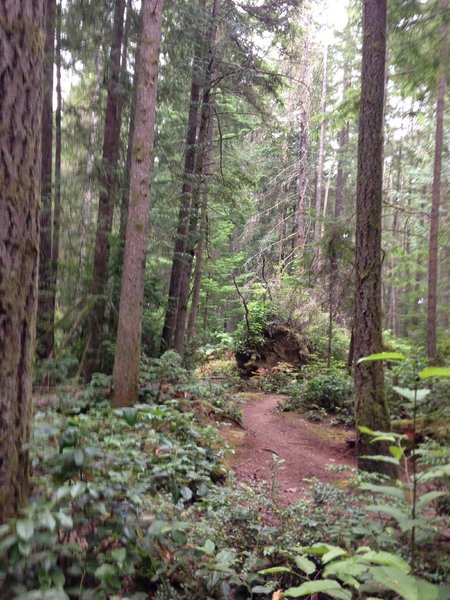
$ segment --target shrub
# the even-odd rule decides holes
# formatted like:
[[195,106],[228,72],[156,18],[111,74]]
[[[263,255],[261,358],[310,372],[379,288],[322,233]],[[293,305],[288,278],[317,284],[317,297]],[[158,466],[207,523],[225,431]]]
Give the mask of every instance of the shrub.
[[351,379],[346,374],[335,371],[328,374],[321,374],[307,381],[304,388],[303,397],[305,404],[314,404],[330,412],[335,412],[339,409],[348,408],[351,402],[353,390],[353,384]]

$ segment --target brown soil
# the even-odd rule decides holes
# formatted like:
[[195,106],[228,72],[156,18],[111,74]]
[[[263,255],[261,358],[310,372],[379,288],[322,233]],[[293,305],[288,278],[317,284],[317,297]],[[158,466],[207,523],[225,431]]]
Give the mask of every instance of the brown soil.
[[251,482],[264,480],[270,482],[273,470],[272,465],[273,455],[284,461],[283,468],[276,468],[276,477],[280,485],[279,493],[281,498],[289,504],[303,497],[308,485],[308,479],[315,477],[326,483],[344,482],[350,475],[349,471],[333,472],[325,469],[331,465],[344,465],[355,467],[356,461],[353,449],[349,448],[348,441],[354,437],[353,431],[331,426],[328,422],[314,423],[308,421],[300,415],[276,411],[277,404],[282,401],[283,396],[274,394],[254,393],[239,394],[239,402],[243,415],[243,429],[230,425],[227,432],[223,426],[224,437],[237,449],[231,465],[240,481]]

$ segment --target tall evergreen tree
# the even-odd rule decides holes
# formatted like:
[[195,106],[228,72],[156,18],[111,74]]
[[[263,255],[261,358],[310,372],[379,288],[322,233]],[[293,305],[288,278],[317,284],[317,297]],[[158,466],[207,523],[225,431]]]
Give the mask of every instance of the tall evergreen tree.
[[121,53],[124,31],[125,0],[116,0],[109,65],[109,79],[105,118],[102,161],[100,176],[100,188],[92,281],[90,291],[93,297],[93,303],[86,335],[86,346],[83,362],[83,371],[85,379],[89,381],[93,373],[101,369],[101,348],[104,320],[106,285],[110,251],[110,239],[112,228],[115,199],[117,192],[117,173],[120,137],[121,115],[122,110],[121,93],[119,88],[121,60]]
[[128,406],[138,402],[138,383],[141,341],[145,267],[148,242],[149,218],[150,209],[149,200],[149,189],[153,159],[154,128],[156,105],[156,99],[163,0],[142,0],[142,27],[139,58],[137,66],[137,91],[135,113],[135,125],[133,135],[130,180],[130,189],[123,274],[122,279],[116,349],[113,374],[114,389],[112,402],[117,406]]
[[35,335],[39,238],[39,217],[41,154],[41,123],[43,99],[43,69],[45,26],[45,0],[22,0],[19,4],[12,2],[0,2],[0,124],[0,259],[0,523],[5,521],[26,501],[28,489],[29,461],[27,445],[29,441],[31,413],[31,372]]
[[53,132],[53,79],[55,44],[55,22],[56,0],[46,0],[47,7],[45,49],[45,64],[43,110],[42,119],[42,154],[41,177],[42,208],[40,214],[40,248],[38,296],[37,347],[37,353],[40,358],[47,358],[52,354],[54,343],[54,322],[56,287],[55,274],[56,267],[52,257],[52,217],[53,213],[52,206]]
[[431,360],[435,360],[437,351],[436,340],[437,306],[438,253],[439,218],[443,143],[444,131],[444,106],[447,81],[448,34],[449,29],[447,20],[448,16],[449,0],[440,0],[440,6],[442,13],[442,23],[440,31],[439,79],[438,84],[436,106],[436,126],[434,159],[431,214],[429,245],[428,278],[428,307],[427,330],[427,340],[428,356]]
[[[383,366],[380,361],[358,363],[360,358],[382,351],[381,263],[382,195],[383,165],[383,115],[385,88],[386,33],[386,0],[364,0],[363,12],[362,84],[360,106],[356,211],[355,303],[354,324],[354,340],[356,425],[384,431],[389,430],[389,417],[386,403]],[[387,463],[381,463],[365,458],[368,454],[379,454],[379,449],[364,435],[357,432],[358,467],[370,471],[385,470]]]

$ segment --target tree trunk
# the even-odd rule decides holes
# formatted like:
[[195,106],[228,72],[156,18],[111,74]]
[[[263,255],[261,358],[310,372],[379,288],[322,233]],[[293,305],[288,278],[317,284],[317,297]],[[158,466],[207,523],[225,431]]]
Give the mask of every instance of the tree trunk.
[[114,386],[113,399],[114,406],[130,406],[138,401],[138,383],[142,325],[145,267],[149,225],[149,190],[152,169],[157,85],[163,2],[162,0],[142,0],[142,22],[141,43],[138,70],[138,83],[135,118],[139,126],[134,129],[132,159],[130,179],[130,199],[128,211],[127,230],[120,302],[118,328],[113,375]]
[[306,37],[302,55],[302,76],[301,85],[299,89],[299,109],[300,113],[299,126],[298,164],[297,187],[297,192],[296,205],[294,211],[294,236],[293,240],[295,253],[297,253],[304,248],[306,241],[306,222],[305,215],[306,209],[305,205],[308,182],[307,160],[308,154],[309,132],[310,104],[311,66],[309,42],[308,36]]
[[213,132],[213,125],[212,120],[210,118],[208,136],[208,148],[205,162],[204,171],[205,182],[203,190],[203,196],[201,208],[200,222],[199,239],[195,254],[195,268],[191,302],[186,335],[187,343],[192,343],[195,333],[196,322],[198,313],[204,262],[204,255],[206,247],[208,224],[208,178],[211,173],[211,147]]
[[91,214],[94,195],[94,175],[95,157],[99,132],[98,129],[98,115],[102,73],[100,57],[100,51],[97,49],[94,55],[94,61],[96,66],[95,81],[92,93],[92,106],[89,125],[89,138],[87,151],[86,170],[86,186],[84,190],[83,200],[81,213],[80,234],[79,273],[77,284],[77,297],[79,297],[82,291],[82,273],[86,270],[86,265],[91,227]]
[[192,186],[196,155],[196,144],[198,121],[199,103],[201,86],[199,69],[203,52],[202,43],[197,43],[195,47],[190,95],[190,102],[186,138],[184,172],[178,221],[168,294],[168,302],[162,334],[161,345],[162,351],[173,347],[180,292],[180,283],[186,260],[186,253]]
[[93,373],[101,369],[101,345],[104,320],[107,273],[110,251],[110,239],[112,228],[113,214],[117,189],[117,170],[120,136],[121,110],[121,100],[119,87],[121,60],[121,51],[124,29],[125,0],[116,0],[112,40],[109,64],[110,74],[106,106],[102,161],[100,177],[100,188],[94,256],[93,272],[90,292],[93,297],[93,305],[87,330],[86,345],[86,350],[84,354],[83,369],[85,380],[89,381]]
[[327,70],[328,46],[326,45],[324,49],[323,62],[323,74],[321,98],[321,106],[322,120],[320,129],[319,150],[317,173],[316,204],[315,208],[316,212],[315,217],[314,238],[315,242],[319,242],[321,227],[320,223],[322,211],[323,178],[323,174],[325,153],[325,119],[327,84]]
[[42,138],[41,143],[42,149],[41,172],[41,196],[42,208],[40,214],[40,252],[38,290],[37,344],[36,351],[40,359],[48,358],[52,354],[54,343],[54,333],[53,329],[55,304],[54,267],[52,260],[52,168],[53,146],[53,78],[56,0],[45,0],[47,5],[45,47],[43,112],[42,113]]
[[[341,129],[338,134],[338,159],[336,179],[336,189],[334,213],[336,219],[340,218],[343,206],[344,195],[345,187],[348,176],[344,154],[349,137],[349,126],[348,121]],[[343,87],[343,101],[345,100],[348,89],[350,85],[347,64],[344,68]]]
[[0,129],[0,523],[5,522],[27,500],[29,464],[27,445],[29,440],[31,412],[31,370],[35,336],[39,239],[39,224],[38,207],[40,198],[41,146],[41,124],[43,101],[45,18],[45,4],[43,0],[23,0],[19,3],[11,2],[0,2],[0,121],[2,125]]
[[197,144],[197,150],[195,158],[194,177],[195,182],[192,191],[191,207],[189,212],[188,231],[185,254],[180,277],[178,300],[173,348],[182,356],[184,352],[185,331],[193,258],[198,234],[197,230],[205,157],[208,152],[208,131],[212,114],[213,101],[211,91],[212,78],[215,64],[215,48],[218,26],[218,19],[221,8],[221,0],[213,0],[212,17],[206,60],[206,68],[203,86],[202,106]]
[[428,356],[431,361],[435,361],[437,352],[436,341],[437,297],[438,251],[439,217],[441,181],[443,137],[444,113],[444,105],[447,79],[448,31],[448,25],[446,19],[446,15],[449,5],[449,0],[441,0],[440,5],[443,15],[443,19],[440,30],[440,41],[441,39],[439,78],[437,94],[435,146],[432,194],[432,200],[429,245],[428,278],[428,304],[427,327],[427,340]]
[[[381,268],[382,193],[383,169],[383,113],[385,85],[386,31],[386,0],[364,0],[363,25],[362,82],[359,125],[356,224],[354,344],[356,420],[356,425],[384,431],[389,430],[389,417],[385,398],[383,365],[381,361],[358,363],[359,358],[382,351]],[[375,444],[371,444],[369,437],[357,432],[358,467],[370,471],[392,472],[390,464],[363,458],[367,455],[379,454],[382,450]]]
[[56,94],[57,102],[55,118],[55,180],[54,203],[53,228],[52,256],[53,274],[53,314],[55,313],[57,284],[59,263],[59,243],[61,224],[61,166],[62,144],[62,131],[61,127],[62,113],[61,65],[61,40],[62,18],[62,0],[60,0],[56,10],[56,72],[57,76],[56,89]]

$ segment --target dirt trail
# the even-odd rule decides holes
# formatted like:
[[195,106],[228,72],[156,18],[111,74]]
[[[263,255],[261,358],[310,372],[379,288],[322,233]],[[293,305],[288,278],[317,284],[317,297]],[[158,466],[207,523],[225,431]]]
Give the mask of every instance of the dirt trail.
[[240,407],[243,413],[243,431],[233,427],[226,436],[236,447],[236,455],[233,461],[233,467],[240,481],[271,481],[271,473],[272,453],[284,461],[284,469],[277,469],[276,475],[280,485],[280,494],[289,504],[302,497],[308,484],[307,479],[315,477],[329,484],[349,477],[348,471],[335,473],[325,470],[326,465],[341,465],[356,466],[354,451],[348,447],[347,440],[354,436],[353,432],[322,423],[311,423],[296,413],[283,413],[275,410],[278,403],[283,399],[282,395],[257,393],[240,394]]

